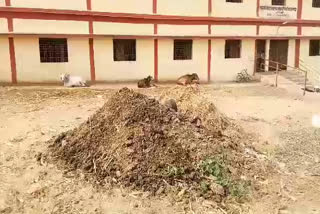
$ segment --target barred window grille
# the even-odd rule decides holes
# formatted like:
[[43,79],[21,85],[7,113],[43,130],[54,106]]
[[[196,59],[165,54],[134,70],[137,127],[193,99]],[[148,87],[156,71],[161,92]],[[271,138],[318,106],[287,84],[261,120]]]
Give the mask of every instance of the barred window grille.
[[136,40],[132,39],[114,39],[113,42],[114,60],[115,61],[136,61]]
[[309,55],[312,56],[320,56],[320,40],[310,40]]
[[68,50],[67,39],[54,39],[44,38],[40,38],[39,40],[40,54],[40,59],[41,63],[61,63],[68,62]]
[[226,2],[237,3],[242,3],[242,0],[226,0]]
[[272,0],[272,5],[276,5],[283,6],[285,5],[285,0]]
[[191,40],[174,40],[174,60],[191,60],[192,58],[192,47],[193,41]]
[[225,47],[225,58],[240,58],[241,56],[241,40],[226,40]]
[[320,8],[320,0],[313,0],[312,3],[312,7],[315,7]]

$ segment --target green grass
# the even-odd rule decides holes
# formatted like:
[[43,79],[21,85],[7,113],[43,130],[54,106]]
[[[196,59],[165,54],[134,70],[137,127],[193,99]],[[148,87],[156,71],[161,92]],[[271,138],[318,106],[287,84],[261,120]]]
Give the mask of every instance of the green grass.
[[[203,161],[200,165],[200,169],[203,175],[205,176],[214,177],[216,181],[215,182],[220,185],[225,189],[228,194],[237,199],[241,200],[245,198],[249,193],[250,182],[239,180],[241,181],[236,181],[232,180],[231,175],[231,174],[222,158],[218,157],[212,157],[214,158],[209,158]],[[201,190],[205,193],[209,190],[209,184],[205,181],[201,181],[200,186]]]

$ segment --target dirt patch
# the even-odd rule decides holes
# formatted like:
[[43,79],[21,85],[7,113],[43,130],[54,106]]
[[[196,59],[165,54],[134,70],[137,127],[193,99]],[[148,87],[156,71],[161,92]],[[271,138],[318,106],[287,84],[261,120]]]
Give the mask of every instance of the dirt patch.
[[[224,115],[219,113],[213,104],[209,104],[208,112],[213,114],[201,114],[195,117],[190,117],[195,114],[192,110],[189,114],[175,111],[161,104],[157,100],[124,88],[112,96],[107,103],[84,123],[77,128],[62,134],[51,141],[50,150],[55,160],[62,160],[65,166],[86,171],[91,175],[101,184],[113,182],[131,188],[150,192],[154,194],[160,194],[179,190],[179,196],[189,193],[202,195],[219,201],[231,195],[242,199],[259,176],[264,174],[256,153],[245,146],[248,140],[245,134],[239,132],[237,137],[233,138],[222,133],[232,124]],[[208,117],[205,121],[204,116]]]
[[320,176],[320,157],[319,153],[320,149],[320,130],[315,128],[310,127],[282,133],[280,136],[284,144],[282,147],[280,147],[276,154],[276,157],[281,164],[282,168],[286,168],[290,173],[295,173],[299,175],[306,176]]

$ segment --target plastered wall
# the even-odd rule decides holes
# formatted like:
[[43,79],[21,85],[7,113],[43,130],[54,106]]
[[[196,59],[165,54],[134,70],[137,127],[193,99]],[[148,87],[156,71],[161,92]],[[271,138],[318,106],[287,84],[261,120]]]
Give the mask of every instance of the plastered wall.
[[[260,16],[266,18],[285,19],[295,19],[297,18],[297,14],[298,0],[286,0],[284,8],[285,7],[292,9],[294,8],[297,10],[285,10],[284,13],[285,14],[277,13],[275,11],[269,10],[259,10]],[[284,7],[282,6],[272,5],[272,1],[270,0],[260,0],[260,6],[267,6],[280,7]],[[304,3],[307,0],[303,0]],[[272,15],[267,15],[268,13]]]
[[95,58],[96,78],[99,81],[126,81],[135,80],[147,77],[149,75],[154,76],[154,42],[152,39],[136,40],[136,61],[113,61],[113,39],[109,38],[94,39]]
[[232,81],[236,79],[236,75],[243,69],[247,69],[247,72],[252,75],[254,70],[254,54],[255,42],[253,39],[249,40],[242,40],[241,58],[237,58],[227,59],[225,57],[225,40],[221,39],[216,40],[212,40],[212,58],[211,69],[212,67],[211,76],[211,81]]
[[312,5],[312,0],[303,0],[302,18],[302,19],[319,20],[320,20],[320,8],[313,8]]
[[7,19],[3,18],[0,18],[0,33],[7,33],[8,32],[8,28]]
[[197,73],[201,81],[207,81],[207,68],[208,62],[207,64],[208,54],[208,40],[193,40],[193,45],[192,60],[174,60],[174,40],[170,39],[166,39],[162,40],[159,40],[159,81],[176,80],[181,76],[190,73]]
[[153,12],[153,0],[92,0],[92,10],[97,11],[113,12],[130,13],[148,14],[152,14]]
[[240,26],[222,25],[212,25],[211,28],[212,35],[221,36],[255,36],[256,34],[256,26]]
[[158,12],[159,14],[166,15],[172,15],[193,16],[208,16],[208,0],[182,0],[184,1],[178,0],[174,0],[176,1],[170,0],[158,0],[158,6],[157,4]]
[[1,63],[0,68],[0,82],[11,82],[11,69],[10,60],[9,49],[9,45],[8,38],[5,36],[0,36],[0,59]]
[[37,8],[55,9],[59,9],[78,10],[87,10],[86,0],[11,0],[11,5],[14,7],[18,7]]
[[95,22],[94,25],[94,33],[96,34],[100,34],[119,35],[153,35],[154,29],[154,28],[153,24],[136,24],[122,23],[102,22]]
[[294,67],[295,65],[295,41],[296,40],[293,39],[289,40],[288,55],[288,65]]
[[195,36],[208,35],[208,26],[206,25],[158,25],[158,34],[161,35],[166,35],[185,36]]
[[28,38],[15,38],[16,65],[17,67],[17,76],[18,82],[54,82],[59,81],[59,75],[62,73],[68,73],[76,75],[81,75],[84,79],[89,80],[90,78],[89,45],[88,40],[79,38],[68,38],[68,44],[69,62],[65,63],[40,63],[39,41],[37,37],[30,37]]
[[320,36],[320,27],[302,27],[302,35],[305,36]]
[[30,33],[51,34],[88,34],[89,29],[88,22],[82,21],[66,21],[48,20],[44,20],[24,19],[14,19],[13,22],[14,28],[14,32],[17,33]]
[[224,0],[213,0],[212,3],[213,9],[212,16],[219,17],[256,17],[256,13],[257,1],[253,0],[245,0],[241,3],[235,3],[227,2]]
[[[300,58],[303,62],[303,64],[308,66],[308,68],[312,70],[316,70],[318,73],[320,70],[320,56],[309,56],[310,41],[306,39],[302,39],[301,41],[300,54]],[[320,79],[313,81],[319,85]],[[311,77],[311,72],[310,75]]]
[[279,26],[260,26],[259,35],[262,36],[296,36],[297,34],[297,27]]

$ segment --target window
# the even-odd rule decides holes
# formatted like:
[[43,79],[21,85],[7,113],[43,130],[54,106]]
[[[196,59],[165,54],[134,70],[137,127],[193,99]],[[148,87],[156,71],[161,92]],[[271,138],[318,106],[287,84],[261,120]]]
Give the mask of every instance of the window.
[[242,3],[242,0],[226,0],[226,2],[235,3]]
[[272,5],[276,5],[283,6],[285,5],[285,0],[272,0]]
[[39,40],[40,54],[40,59],[41,63],[61,63],[68,62],[68,52],[67,39],[54,39],[44,38],[40,38]]
[[192,58],[192,45],[193,41],[191,40],[174,40],[174,60],[191,60]]
[[114,39],[113,42],[114,60],[115,61],[136,61],[136,40],[132,39]]
[[226,40],[225,47],[225,58],[240,58],[241,56],[241,40]]
[[312,56],[320,56],[320,40],[310,40],[309,55]]
[[312,3],[312,7],[315,7],[320,8],[320,0],[313,0]]

